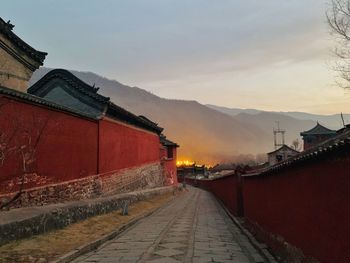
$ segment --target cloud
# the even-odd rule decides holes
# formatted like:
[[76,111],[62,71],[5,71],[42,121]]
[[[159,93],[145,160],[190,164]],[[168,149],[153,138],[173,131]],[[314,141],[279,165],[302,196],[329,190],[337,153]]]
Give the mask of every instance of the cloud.
[[[325,19],[325,5],[323,1],[315,0],[292,0],[288,1],[272,0],[223,0],[219,1],[205,0],[184,0],[94,1],[78,0],[74,1],[18,0],[7,0],[2,5],[2,12],[5,19],[10,19],[16,26],[16,32],[34,46],[50,53],[45,65],[51,67],[63,67],[80,70],[92,71],[128,84],[140,86],[164,97],[194,99],[229,106],[278,108],[306,107],[310,104],[324,105],[331,95],[326,91],[330,85],[333,75],[325,65],[332,45]],[[341,99],[342,94],[332,91],[331,103]],[[305,87],[317,93],[317,98],[311,93],[305,93]],[[323,95],[316,90],[325,91]]]

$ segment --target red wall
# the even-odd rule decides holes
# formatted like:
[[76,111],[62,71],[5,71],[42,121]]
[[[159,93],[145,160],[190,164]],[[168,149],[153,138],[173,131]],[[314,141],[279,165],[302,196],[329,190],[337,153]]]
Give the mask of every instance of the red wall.
[[167,183],[168,185],[173,184],[178,184],[177,175],[177,168],[176,164],[177,154],[177,148],[172,146],[173,158],[169,159],[167,159],[167,151],[166,147],[162,147],[161,152],[161,158],[163,161],[164,168],[166,177],[168,182]]
[[100,164],[99,169],[99,173],[103,173],[111,171],[159,161],[160,151],[160,145],[159,136],[156,134],[132,128],[123,124],[107,120],[102,120],[99,124],[99,138],[100,142],[99,149],[99,160]]
[[[4,97],[0,97],[0,151],[5,153],[2,165],[0,164],[0,194],[4,194],[18,190],[23,169],[21,151],[23,152],[27,161],[27,168],[28,174],[25,178],[25,188],[38,186],[80,178],[97,173],[97,134],[98,126],[96,122],[84,119],[56,111],[52,111],[45,108],[9,99]],[[30,173],[34,171],[38,173]]]
[[[270,175],[244,176],[242,185],[244,216],[252,226],[257,225],[268,235],[266,241],[277,242],[269,244],[281,249],[284,245],[278,237],[282,237],[291,245],[300,249],[306,257],[302,260],[310,260],[306,258],[315,258],[321,262],[332,263],[348,263],[350,256],[349,246],[350,242],[350,157],[348,149],[322,157],[285,168]],[[241,211],[238,205],[238,176],[233,175],[213,180],[196,180],[186,178],[186,182],[210,191],[221,200],[232,213],[236,215]],[[301,256],[292,249],[291,256]],[[272,234],[276,237],[274,241],[268,233]]]
[[343,153],[342,156],[334,156],[321,160],[307,163],[302,166],[286,169],[274,175],[244,178],[244,206],[246,218],[253,223],[257,223],[267,231],[284,237],[286,241],[302,250],[304,254],[312,256],[322,262],[333,262],[342,263],[349,262],[350,256],[350,251],[349,247],[350,241],[350,158],[349,154]]

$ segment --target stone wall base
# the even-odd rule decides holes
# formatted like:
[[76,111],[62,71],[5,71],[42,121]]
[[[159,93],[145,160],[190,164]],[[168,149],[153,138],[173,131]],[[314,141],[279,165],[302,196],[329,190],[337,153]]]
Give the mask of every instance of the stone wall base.
[[[10,208],[15,208],[31,206],[41,206],[56,203],[93,198],[134,191],[138,190],[164,186],[165,182],[164,174],[160,163],[158,162],[140,166],[111,172],[104,174],[97,175],[86,177],[81,179],[73,180],[57,184],[53,184],[24,190],[17,199],[8,206]],[[18,193],[14,193],[6,195],[0,195],[0,200],[5,203]]]

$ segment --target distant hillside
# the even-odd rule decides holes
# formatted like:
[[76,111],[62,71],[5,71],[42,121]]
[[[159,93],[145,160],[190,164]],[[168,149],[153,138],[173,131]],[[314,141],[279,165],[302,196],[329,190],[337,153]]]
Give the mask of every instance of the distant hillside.
[[254,109],[249,109],[231,108],[225,107],[213,105],[211,104],[206,104],[206,106],[213,109],[224,113],[230,115],[235,116],[241,113],[253,114],[257,114],[263,111]]
[[[282,112],[264,111],[256,109],[248,109],[230,108],[207,104],[206,106],[221,112],[232,116],[236,116],[242,113],[252,114],[255,115],[261,113],[267,113],[276,114],[288,116],[300,120],[304,120],[313,121],[315,124],[317,121],[331,129],[339,129],[342,127],[342,123],[341,119],[340,114],[327,115],[323,115],[313,114],[302,112]],[[350,125],[350,114],[343,114],[345,122]]]
[[[111,97],[111,100],[117,104],[136,114],[143,115],[158,123],[165,128],[165,133],[170,139],[175,141],[180,144],[179,157],[212,164],[222,161],[234,161],[243,158],[239,155],[264,153],[273,149],[272,144],[272,129],[275,120],[279,120],[282,126],[288,129],[287,142],[289,143],[298,136],[300,131],[311,128],[315,122],[295,119],[291,117],[279,114],[273,115],[265,113],[261,115],[243,114],[229,115],[201,104],[195,101],[171,100],[158,97],[140,88],[127,86],[120,83],[114,80],[110,80],[93,73],[73,71],[71,72],[89,84],[100,87],[99,93]],[[51,69],[41,68],[35,72],[30,83],[34,83]]]

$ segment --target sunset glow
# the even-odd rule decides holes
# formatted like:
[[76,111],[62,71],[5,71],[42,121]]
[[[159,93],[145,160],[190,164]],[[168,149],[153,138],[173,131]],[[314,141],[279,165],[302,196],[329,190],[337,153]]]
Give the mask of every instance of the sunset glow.
[[195,162],[187,160],[183,160],[181,161],[177,161],[176,165],[179,166],[189,166],[195,164]]

